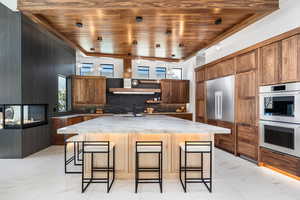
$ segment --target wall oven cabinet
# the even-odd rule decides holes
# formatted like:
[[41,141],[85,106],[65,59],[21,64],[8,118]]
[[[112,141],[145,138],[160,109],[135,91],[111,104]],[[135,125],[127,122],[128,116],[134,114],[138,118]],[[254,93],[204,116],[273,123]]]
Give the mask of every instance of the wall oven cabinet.
[[48,112],[47,114],[48,106],[45,104],[23,104],[25,105],[17,104],[6,104],[1,106],[0,107],[0,129],[22,129],[27,128],[34,127],[47,124],[48,122]]

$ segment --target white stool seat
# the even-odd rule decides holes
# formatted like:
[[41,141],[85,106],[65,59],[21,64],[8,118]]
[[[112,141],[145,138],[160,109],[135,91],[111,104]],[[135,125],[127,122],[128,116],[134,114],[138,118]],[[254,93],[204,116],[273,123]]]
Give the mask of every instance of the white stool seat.
[[[108,150],[111,151],[115,145],[114,143],[110,142],[109,145],[110,143],[109,147],[104,145],[107,145],[107,143],[97,142],[86,142],[84,145],[84,152],[107,152]],[[104,146],[101,146],[102,145]]]
[[148,143],[143,143],[143,145],[137,146],[137,152],[161,152],[161,146],[155,145],[152,144],[154,143],[150,143],[146,144]]
[[[187,145],[187,151],[192,152],[209,152],[210,150],[210,146],[208,145],[202,146],[198,145],[200,146],[193,146]],[[183,151],[185,151],[185,143],[180,143],[180,146]]]

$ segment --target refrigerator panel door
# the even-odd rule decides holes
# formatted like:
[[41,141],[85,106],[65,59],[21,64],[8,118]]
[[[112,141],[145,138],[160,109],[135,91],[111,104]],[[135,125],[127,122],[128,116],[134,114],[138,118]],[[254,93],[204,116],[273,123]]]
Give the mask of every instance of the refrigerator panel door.
[[234,76],[232,75],[233,76],[229,76],[213,80],[211,80],[207,81],[207,102],[206,106],[207,110],[207,115],[208,119],[214,119],[231,122],[234,122]]

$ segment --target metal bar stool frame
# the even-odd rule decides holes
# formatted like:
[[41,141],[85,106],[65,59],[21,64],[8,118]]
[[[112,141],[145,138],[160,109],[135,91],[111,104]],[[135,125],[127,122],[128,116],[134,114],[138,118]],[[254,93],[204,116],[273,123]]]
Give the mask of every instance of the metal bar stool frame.
[[[112,151],[113,157],[112,167],[110,167],[111,144],[111,142],[109,141],[84,141],[83,144],[83,154],[82,158],[83,162],[82,169],[82,191],[81,191],[83,194],[91,183],[106,183],[107,185],[107,192],[108,194],[115,180],[115,146],[112,147]],[[94,167],[94,154],[107,154],[107,166],[105,167]],[[89,154],[87,153],[91,154],[91,178],[86,178],[85,175],[84,171],[85,167],[85,162],[84,160],[85,154]],[[84,148],[88,146],[101,147],[105,147],[108,149],[105,151],[86,151]],[[107,176],[103,178],[94,178],[94,172],[98,172],[107,172]],[[110,181],[110,173],[114,174],[113,175],[111,182]]]
[[[211,194],[212,190],[212,141],[185,141],[184,145],[184,166],[182,166],[182,150],[180,145],[179,148],[179,178],[184,191],[185,193],[187,188],[187,183],[203,183]],[[199,167],[188,167],[187,164],[187,159],[188,154],[200,154],[201,156],[201,166]],[[209,172],[209,176],[208,178],[204,178],[203,173],[203,155],[205,154],[209,154],[210,163]],[[188,148],[192,146],[200,146],[198,147],[204,146],[209,147],[209,151],[189,151]],[[201,172],[201,177],[199,178],[187,178],[187,172],[197,172],[197,171]],[[182,179],[182,173],[184,173],[184,182]]]
[[[80,144],[82,148],[82,142],[83,141],[67,141],[67,139],[65,139],[64,144],[64,166],[65,174],[81,174],[82,172],[82,170],[78,171],[68,171],[67,166],[73,162],[74,167],[75,166],[82,166],[82,158],[80,158],[80,154],[82,154],[82,149],[81,147],[80,149]],[[73,155],[69,158],[67,158],[67,145],[71,143],[73,143]]]
[[[138,191],[138,184],[141,183],[145,183],[147,184],[152,183],[159,183],[160,187],[160,193],[164,192],[163,191],[162,183],[163,173],[163,142],[161,141],[136,141],[135,152],[136,150],[135,161],[136,161],[135,166],[135,193],[139,192]],[[139,155],[142,154],[158,154],[158,167],[146,167],[140,168],[139,165]],[[139,173],[142,172],[158,172],[158,178],[142,178],[144,179],[139,178]],[[144,151],[140,152],[138,151],[138,147],[142,147],[143,146],[155,146],[160,147],[160,151]]]

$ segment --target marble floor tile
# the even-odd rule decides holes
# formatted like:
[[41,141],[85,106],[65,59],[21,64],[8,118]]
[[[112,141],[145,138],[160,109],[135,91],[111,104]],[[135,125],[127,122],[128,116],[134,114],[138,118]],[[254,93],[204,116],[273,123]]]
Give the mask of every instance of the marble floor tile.
[[262,199],[266,200],[270,199],[275,200],[300,200],[300,181],[295,180],[263,167],[259,167],[252,163],[217,149],[215,151],[213,193],[209,193],[203,184],[192,184],[188,185],[188,192],[184,193],[178,180],[165,180],[164,185],[164,193],[160,195],[157,183],[152,185],[144,184],[139,185],[139,194],[134,194],[134,182],[131,180],[117,180],[113,186],[111,192],[107,195],[105,185],[101,184],[92,184],[84,194],[80,193],[81,185],[80,175],[64,175],[63,164],[63,146],[52,146],[48,148],[24,159],[6,159],[0,160],[0,169],[1,173],[0,180],[0,200],[96,200],[100,199],[119,200],[192,200],[198,199],[211,200],[258,200]]

